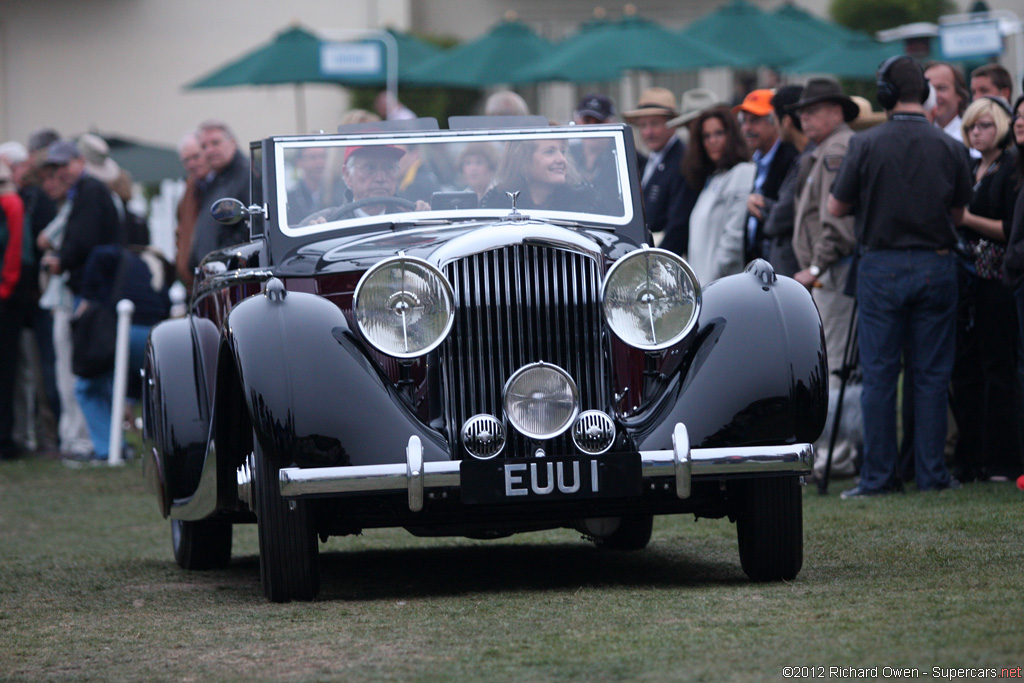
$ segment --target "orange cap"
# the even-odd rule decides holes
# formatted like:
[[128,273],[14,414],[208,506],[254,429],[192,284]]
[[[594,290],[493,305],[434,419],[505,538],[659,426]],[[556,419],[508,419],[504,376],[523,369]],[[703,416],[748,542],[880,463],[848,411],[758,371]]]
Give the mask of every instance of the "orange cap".
[[771,102],[774,92],[772,89],[759,89],[751,92],[746,96],[741,104],[733,107],[732,112],[736,114],[741,111],[747,112],[756,116],[765,116],[774,111]]

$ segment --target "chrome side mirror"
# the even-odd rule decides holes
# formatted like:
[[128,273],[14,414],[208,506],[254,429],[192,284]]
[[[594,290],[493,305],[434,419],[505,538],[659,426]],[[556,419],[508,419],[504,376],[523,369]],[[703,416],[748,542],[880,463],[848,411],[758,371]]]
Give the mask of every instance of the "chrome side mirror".
[[213,203],[211,207],[211,213],[213,217],[217,222],[228,225],[233,225],[238,223],[248,217],[249,212],[243,203],[237,199],[233,198],[223,198]]

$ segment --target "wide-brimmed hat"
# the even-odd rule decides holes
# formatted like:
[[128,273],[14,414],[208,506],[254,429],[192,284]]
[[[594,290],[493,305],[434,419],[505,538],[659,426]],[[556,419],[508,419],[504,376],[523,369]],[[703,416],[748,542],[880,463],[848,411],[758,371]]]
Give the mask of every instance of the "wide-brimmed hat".
[[723,104],[722,100],[713,91],[703,88],[696,88],[683,92],[680,101],[680,115],[672,119],[666,124],[670,127],[679,127],[687,124],[699,116],[702,111]]
[[850,97],[843,94],[841,87],[837,81],[825,78],[816,78],[810,80],[804,88],[799,101],[787,108],[787,112],[797,112],[802,109],[824,102],[834,102],[842,107],[845,122],[853,121],[860,114],[860,108]]
[[857,118],[851,122],[851,127],[855,130],[863,130],[887,121],[887,115],[883,112],[878,112],[874,111],[871,104],[866,98],[858,96],[851,96],[851,99],[857,104],[859,111]]
[[626,120],[643,116],[660,115],[671,118],[678,115],[675,104],[675,96],[670,90],[660,87],[653,87],[646,90],[640,95],[636,109],[623,112],[622,117]]
[[121,172],[119,165],[109,156],[109,147],[105,140],[93,134],[83,134],[77,139],[78,147],[84,159],[87,172],[92,176],[105,183],[112,183],[117,179]]

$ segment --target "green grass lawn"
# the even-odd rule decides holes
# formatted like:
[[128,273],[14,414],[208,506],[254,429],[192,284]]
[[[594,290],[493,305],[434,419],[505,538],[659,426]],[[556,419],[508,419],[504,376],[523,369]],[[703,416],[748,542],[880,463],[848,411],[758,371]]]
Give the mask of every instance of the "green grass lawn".
[[144,492],[138,462],[119,468],[69,469],[56,462],[26,460],[0,464],[0,680],[320,681],[325,680],[465,681],[660,681],[783,680],[783,666],[840,667],[869,668],[916,667],[923,678],[937,667],[1017,667],[1024,664],[1024,494],[1011,484],[973,484],[953,492],[846,501],[805,488],[805,562],[799,577],[789,584],[752,584],[740,571],[734,526],[726,521],[673,517],[657,519],[652,544],[644,552],[621,554],[599,551],[568,530],[523,535],[500,541],[416,538],[401,530],[371,530],[359,537],[333,538],[321,547],[323,589],[316,603],[267,603],[260,588],[255,527],[236,527],[233,565],[221,571],[186,573],[173,563],[168,522],[160,519],[154,499]]

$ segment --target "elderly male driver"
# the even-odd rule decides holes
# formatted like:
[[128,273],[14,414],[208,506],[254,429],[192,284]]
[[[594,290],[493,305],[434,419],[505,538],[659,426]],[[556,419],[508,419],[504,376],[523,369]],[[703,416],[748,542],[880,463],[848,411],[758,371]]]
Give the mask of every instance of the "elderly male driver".
[[[404,149],[391,145],[377,145],[375,146],[352,146],[345,149],[342,177],[349,190],[345,193],[347,206],[359,202],[351,211],[351,216],[362,217],[411,210],[421,211],[431,209],[428,203],[421,200],[413,202],[396,196],[400,170],[399,161],[405,153]],[[337,216],[338,209],[333,209],[333,215]],[[378,197],[381,201],[373,202]]]

